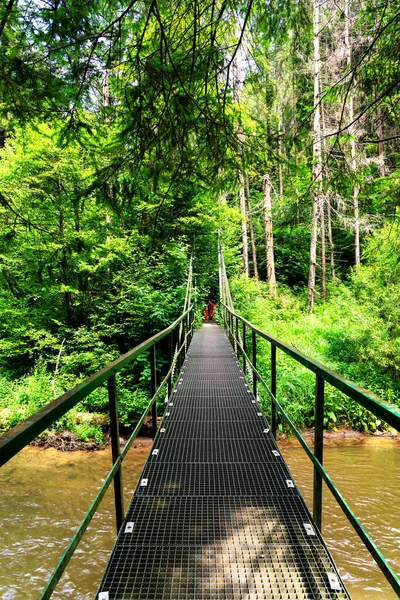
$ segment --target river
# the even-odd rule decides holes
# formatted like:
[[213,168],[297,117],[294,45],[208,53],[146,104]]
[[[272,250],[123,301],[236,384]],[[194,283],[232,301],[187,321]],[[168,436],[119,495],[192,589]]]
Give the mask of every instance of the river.
[[[110,451],[65,453],[29,447],[15,457],[0,470],[0,516],[2,524],[0,548],[0,596],[2,600],[35,600],[79,523],[105,476],[111,460]],[[392,440],[370,438],[362,443],[326,446],[324,460],[325,467],[395,570],[400,572],[400,526],[398,510],[398,492],[400,485],[400,443]],[[397,596],[391,589],[353,531],[328,491],[324,491],[323,533],[353,600],[394,600]],[[115,529],[111,487],[53,595],[55,599],[92,600],[113,544]],[[307,502],[311,507],[312,470],[303,450],[292,443],[283,443],[281,450]],[[135,487],[150,448],[150,440],[142,439],[131,449],[124,463],[123,478],[126,504]]]

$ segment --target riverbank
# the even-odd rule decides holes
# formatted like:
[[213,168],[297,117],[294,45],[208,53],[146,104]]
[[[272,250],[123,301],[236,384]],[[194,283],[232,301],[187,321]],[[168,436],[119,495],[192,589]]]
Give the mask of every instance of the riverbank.
[[[72,452],[81,450],[86,451],[99,451],[104,449],[110,445],[111,439],[109,431],[104,432],[103,437],[103,442],[99,443],[92,439],[86,441],[81,439],[71,431],[66,430],[64,431],[48,431],[43,433],[31,443],[31,446],[40,447],[45,449],[52,448],[65,452]],[[152,442],[151,434],[152,432],[152,426],[151,417],[148,417],[144,422],[141,428],[137,439],[148,439]],[[131,434],[131,430],[121,428],[120,443],[122,448],[126,444]],[[158,417],[158,426],[160,425],[162,418]]]
[[[31,445],[45,449],[50,448],[65,452],[82,451],[99,451],[109,446],[111,441],[108,432],[104,437],[104,444],[99,444],[94,441],[84,441],[80,439],[73,433],[69,431],[64,431],[60,432],[49,432],[36,439]],[[343,427],[335,431],[329,430],[324,431],[324,444],[332,446],[345,446],[363,444],[383,444],[387,441],[392,441],[400,445],[400,432],[391,431],[377,432],[373,434],[362,432]],[[139,443],[149,445],[152,443],[151,431],[151,421],[149,418],[144,424],[140,432],[138,437],[134,443],[134,448]],[[279,432],[277,441],[281,444],[295,447],[301,445],[295,436]],[[308,445],[312,446],[314,439],[314,429],[305,429],[302,434]],[[120,441],[122,448],[129,438],[130,432],[126,431],[120,436]]]
[[[54,449],[63,452],[88,451],[101,451],[108,447],[111,443],[111,439],[109,435],[105,436],[104,443],[101,445],[93,441],[86,442],[81,440],[71,432],[66,431],[56,433],[51,432],[34,440],[30,445],[37,448],[50,449]],[[153,440],[149,434],[148,428],[143,428],[136,439],[133,444],[132,448],[151,446]],[[120,447],[124,447],[130,436],[120,436]]]
[[[324,445],[339,446],[348,446],[362,444],[378,444],[388,442],[392,442],[400,444],[400,433],[394,430],[372,433],[367,433],[344,427],[340,427],[336,431],[328,430],[324,430]],[[288,435],[284,433],[279,433],[277,440],[281,445],[301,446],[299,440],[293,435]],[[303,437],[309,446],[313,445],[314,440],[314,429],[306,429],[301,432]]]

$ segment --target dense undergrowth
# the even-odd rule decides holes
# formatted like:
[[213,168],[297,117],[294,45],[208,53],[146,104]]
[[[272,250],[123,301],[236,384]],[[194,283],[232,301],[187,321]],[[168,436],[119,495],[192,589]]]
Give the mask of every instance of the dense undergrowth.
[[[279,287],[277,298],[270,297],[266,283],[240,277],[232,279],[231,286],[235,306],[240,314],[264,331],[295,347],[300,351],[378,395],[388,402],[400,405],[400,294],[397,282],[397,255],[389,249],[390,236],[396,239],[397,231],[391,231],[389,237],[383,231],[372,240],[366,250],[366,264],[352,274],[348,281],[332,283],[328,292],[328,302],[317,305],[313,313],[306,312],[304,298],[288,288]],[[277,366],[277,396],[296,425],[310,427],[314,424],[315,375],[282,352],[278,351]],[[367,432],[374,432],[385,428],[385,424],[369,412],[331,386],[326,384],[325,425],[331,429],[343,425]],[[269,364],[269,343],[261,342],[259,347],[258,364],[268,382]],[[379,243],[379,253],[373,251]]]
[[[13,299],[7,290],[0,291],[0,325],[2,332],[0,343],[0,434],[23,420],[121,355],[175,320],[182,310],[186,288],[187,264],[185,248],[170,244],[161,261],[155,256],[140,256],[137,252],[124,257],[124,265],[113,265],[109,255],[108,265],[119,267],[114,272],[110,267],[106,274],[112,279],[107,294],[96,296],[93,290],[90,296],[98,302],[77,327],[67,326],[59,314],[61,310],[54,297],[46,306],[46,311],[28,304],[25,298]],[[89,442],[101,446],[106,438],[108,426],[108,398],[106,385],[96,390],[51,427],[51,437],[58,436],[68,430],[74,441]],[[121,428],[131,429],[142,414],[150,399],[151,380],[149,354],[145,353],[137,358],[134,363],[122,371],[117,379],[117,391]],[[158,351],[159,378],[165,370],[167,347],[160,343]],[[44,303],[39,291],[36,296],[36,303]],[[49,431],[40,436],[47,439]],[[79,311],[79,295],[76,304]]]
[[[235,306],[239,313],[261,329],[278,338],[391,403],[400,405],[400,304],[398,244],[400,228],[396,222],[372,235],[364,249],[364,264],[344,281],[335,280],[329,285],[327,303],[317,303],[312,314],[306,310],[304,292],[279,284],[276,298],[269,295],[267,283],[231,274],[231,289]],[[112,310],[113,300],[110,296],[110,307],[105,302],[102,317],[93,315],[88,324],[72,331],[67,328],[43,336],[43,321],[34,321],[30,312],[9,303],[2,314],[3,331],[7,332],[7,319],[14,317],[9,337],[4,336],[0,345],[0,432],[13,426],[108,363],[130,347],[169,324],[180,312],[185,292],[184,285],[174,288],[177,277],[184,282],[184,253],[180,251],[164,264],[162,272],[144,270],[141,284],[148,293],[145,308],[137,286],[124,285],[118,306],[123,312],[118,319]],[[296,425],[302,428],[314,425],[314,375],[282,352],[278,351],[278,398]],[[101,446],[106,438],[108,426],[108,401],[106,387],[101,387],[56,423],[52,430],[52,435],[68,431],[75,439]],[[143,355],[118,378],[118,397],[122,428],[131,429],[150,400],[150,373],[149,356]],[[385,429],[385,424],[327,383],[325,407],[325,426],[331,429],[344,425],[361,431],[372,432]],[[257,364],[268,382],[269,364],[269,344],[259,340]],[[160,375],[166,361],[166,347],[158,352]],[[208,293],[204,272],[199,299]],[[27,365],[23,374],[11,368],[14,363]],[[54,343],[35,345],[35,339],[47,340],[50,334]],[[263,400],[267,412],[269,403],[265,396]],[[15,328],[15,315],[19,320],[19,328]],[[197,318],[200,323],[201,312],[199,307]]]
[[[11,381],[4,377],[0,378],[0,431],[4,431],[24,420],[75,384],[79,382],[77,378],[59,376],[56,380],[52,374],[47,371],[43,365],[39,365],[31,373],[16,380]],[[90,394],[88,398],[69,411],[39,438],[39,442],[46,440],[51,430],[54,439],[63,432],[68,431],[74,440],[85,442],[92,442],[101,447],[104,443],[105,437],[109,424],[107,387],[101,387]],[[143,387],[129,386],[129,377],[120,379],[117,388],[120,423],[122,427],[130,428],[143,412],[150,400],[150,395],[146,389],[146,384],[148,376],[148,366],[144,364],[144,370],[142,380]]]

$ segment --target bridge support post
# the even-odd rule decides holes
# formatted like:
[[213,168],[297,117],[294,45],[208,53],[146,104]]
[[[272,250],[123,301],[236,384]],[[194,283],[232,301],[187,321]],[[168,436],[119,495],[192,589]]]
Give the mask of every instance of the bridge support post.
[[[271,392],[274,398],[276,398],[276,347],[271,343]],[[276,439],[277,431],[277,422],[276,407],[274,402],[271,397],[271,429],[273,437]]]
[[[323,423],[324,409],[324,381],[317,373],[316,380],[315,405],[315,426],[314,449],[314,454],[322,466],[323,462],[323,431],[324,427]],[[322,476],[314,466],[313,504],[313,517],[316,524],[321,532],[322,527]]]
[[239,344],[239,321],[237,315],[235,318],[235,340],[236,352],[238,360],[239,360],[240,353]]
[[182,353],[183,353],[181,357],[181,369],[184,364],[185,359],[186,355],[186,340],[187,330],[187,326],[186,321],[183,325],[182,336]]
[[[153,399],[157,389],[157,379],[156,356],[156,345],[154,344],[150,351],[151,375],[151,394]],[[155,401],[152,406],[152,435],[154,439],[157,432],[157,402]]]
[[[169,355],[169,362],[170,368],[172,367],[173,357],[173,337],[174,333],[175,332],[171,331],[168,337]],[[168,398],[170,398],[172,393],[172,372],[171,370],[171,374],[168,380]]]
[[242,345],[243,347],[243,370],[246,376],[246,354],[247,350],[246,345],[246,326],[244,322],[243,323],[242,333],[243,341]]
[[[114,464],[120,455],[119,426],[116,386],[116,377],[114,373],[108,380],[108,393],[110,417],[110,425],[112,452],[112,460]],[[122,474],[122,467],[120,466],[114,477],[114,491],[115,501],[116,523],[117,534],[122,526],[124,516],[123,497]]]
[[182,348],[183,341],[185,334],[185,326],[183,322],[182,322],[180,330],[178,327],[178,345],[177,343],[178,349],[178,355],[177,360],[178,368],[178,372],[180,372],[183,363],[182,354],[181,348]]
[[[252,330],[252,362],[255,370],[257,367],[257,351],[256,338],[256,334],[254,330]],[[257,377],[255,371],[253,371],[253,394],[256,399],[257,399]]]
[[187,337],[185,341],[185,358],[186,356],[189,343],[190,345],[191,326],[191,313],[188,313],[186,321],[186,329]]

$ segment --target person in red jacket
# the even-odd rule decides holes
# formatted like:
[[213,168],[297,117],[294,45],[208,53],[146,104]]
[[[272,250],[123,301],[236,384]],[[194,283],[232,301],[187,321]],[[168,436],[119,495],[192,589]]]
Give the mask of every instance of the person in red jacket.
[[208,320],[212,320],[212,319],[214,316],[214,310],[215,304],[210,300],[208,303]]

